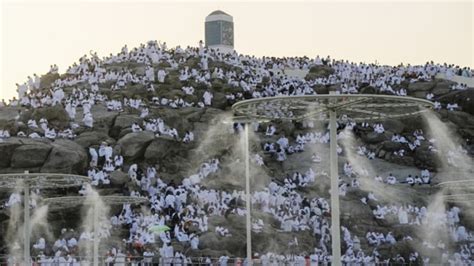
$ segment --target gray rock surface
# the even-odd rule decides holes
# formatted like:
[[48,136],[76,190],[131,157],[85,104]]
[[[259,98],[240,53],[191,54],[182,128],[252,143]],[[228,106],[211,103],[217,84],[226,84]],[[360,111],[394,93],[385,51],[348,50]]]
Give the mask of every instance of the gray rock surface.
[[59,139],[52,143],[53,147],[46,161],[41,169],[41,172],[64,173],[81,174],[85,173],[88,162],[88,157],[85,151],[85,149],[78,144],[72,141],[68,140]]
[[121,148],[123,157],[127,160],[132,161],[137,159],[143,156],[145,152],[147,147],[152,141],[155,137],[153,132],[145,132],[130,133],[121,138],[117,143]]
[[15,149],[13,155],[11,159],[11,166],[14,168],[21,168],[38,167],[43,165],[47,159],[53,146],[45,144],[39,142],[34,144],[23,145]]
[[110,173],[110,181],[113,187],[121,187],[126,184],[129,180],[128,174],[118,170],[117,170]]

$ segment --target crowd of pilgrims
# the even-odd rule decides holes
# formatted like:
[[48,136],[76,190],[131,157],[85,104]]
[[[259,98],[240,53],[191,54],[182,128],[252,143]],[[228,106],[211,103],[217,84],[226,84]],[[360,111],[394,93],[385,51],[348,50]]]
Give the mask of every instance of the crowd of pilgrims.
[[[194,141],[193,131],[180,132],[166,125],[163,119],[151,115],[149,109],[160,105],[171,108],[204,107],[213,105],[212,80],[219,80],[239,89],[225,95],[229,104],[245,99],[287,95],[309,95],[317,93],[311,88],[315,85],[339,85],[338,93],[355,94],[362,86],[371,85],[378,93],[407,96],[406,89],[400,87],[402,81],[414,82],[428,81],[440,73],[451,79],[455,74],[472,78],[473,70],[452,65],[428,63],[420,66],[402,65],[394,67],[334,60],[330,58],[277,58],[246,56],[235,53],[225,54],[205,48],[201,41],[197,47],[169,49],[165,43],[151,41],[131,50],[125,45],[120,53],[100,59],[96,53],[82,57],[48,88],[41,88],[41,78],[35,74],[22,84],[17,84],[18,97],[0,105],[33,108],[62,105],[70,118],[70,127],[58,128],[49,125],[46,118],[26,120],[28,132],[16,132],[18,137],[57,139],[62,138],[74,139],[78,128],[94,128],[93,107],[99,104],[109,111],[137,110],[144,122],[130,124],[132,132],[149,131],[159,136],[167,136],[186,143]],[[190,258],[173,249],[173,243],[178,242],[192,249],[200,249],[200,235],[209,231],[209,216],[245,215],[244,191],[227,191],[208,188],[201,183],[204,179],[219,175],[220,167],[219,157],[204,161],[196,173],[183,179],[181,183],[164,182],[152,165],[142,170],[137,164],[127,165],[120,154],[115,154],[112,146],[105,142],[97,148],[89,147],[89,169],[87,173],[91,180],[90,185],[84,185],[78,193],[87,197],[93,187],[107,187],[110,183],[110,172],[123,169],[138,190],[126,192],[130,195],[148,198],[150,213],[146,214],[128,204],[124,205],[122,211],[103,223],[98,237],[107,238],[115,227],[128,227],[129,235],[122,246],[111,247],[105,261],[118,263],[128,256],[141,256],[148,263],[151,257],[172,258],[175,262],[190,263]],[[309,231],[319,240],[313,252],[288,256],[270,253],[258,255],[264,266],[290,259],[303,263],[307,255],[314,264],[330,261],[330,203],[323,197],[306,198],[301,189],[316,183],[318,178],[327,178],[327,173],[309,168],[304,173],[296,172],[275,178],[263,190],[252,193],[252,203],[255,209],[271,215],[280,223],[279,232]],[[363,204],[370,204],[375,219],[396,219],[399,225],[433,226],[432,220],[448,228],[453,241],[466,244],[454,253],[448,253],[447,243],[430,243],[425,241],[424,245],[440,251],[445,262],[455,263],[471,263],[474,235],[459,223],[460,208],[456,207],[440,213],[429,213],[426,206],[402,205],[378,200],[370,190],[361,200]],[[253,164],[265,168],[265,158],[282,162],[295,153],[304,152],[309,145],[330,143],[328,130],[316,131],[309,120],[304,126],[311,131],[293,138],[280,133],[274,124],[269,124],[264,128],[256,122],[250,126],[265,135],[268,141],[262,144],[261,151],[252,156]],[[368,231],[365,237],[370,248],[363,251],[359,237],[351,233],[347,227],[341,227],[345,250],[342,260],[348,263],[373,263],[387,260],[403,262],[424,260],[414,251],[408,259],[398,255],[392,258],[383,258],[376,249],[381,245],[393,245],[398,242],[414,240],[408,235]],[[94,238],[93,232],[79,232],[63,229],[60,238],[52,244],[41,238],[33,246],[45,266],[55,262],[76,262],[77,246]],[[430,142],[430,149],[436,151],[435,139],[425,139],[423,131],[419,128],[411,136],[393,135],[391,141],[403,144],[401,149],[393,152],[397,157],[412,152],[424,142]],[[189,102],[178,96],[173,98],[159,97],[155,94],[165,82],[170,72],[175,70],[179,72],[178,79],[184,84],[181,89],[184,95],[196,95],[197,102]],[[327,77],[308,80],[274,74],[286,68],[308,69],[316,65],[325,65],[335,71]],[[374,180],[390,185],[401,183],[427,185],[431,183],[431,173],[423,169],[420,174],[414,173],[405,177],[375,176]],[[369,174],[356,172],[347,161],[340,179],[340,195],[345,196],[350,189],[359,189],[359,177]],[[107,84],[112,91],[126,90],[127,86],[140,84],[155,96],[138,96],[109,99],[101,90]],[[383,123],[370,124],[349,122],[345,126],[347,130],[369,129],[378,134],[385,133]],[[455,103],[441,104],[432,93],[427,93],[425,98],[434,102],[436,109],[456,110],[460,107]],[[131,62],[145,65],[143,75],[126,66],[119,70],[108,66]],[[375,152],[360,145],[354,152],[369,159],[375,159]],[[221,237],[232,237],[232,230],[223,226],[217,226],[214,233]],[[8,208],[21,202],[21,194],[13,193],[3,207]],[[262,219],[253,219],[252,230],[258,234],[267,225]],[[150,231],[150,226],[169,226],[170,230],[157,234]],[[311,157],[316,169],[323,159],[315,151]],[[231,68],[209,67],[209,61],[226,63]],[[208,88],[198,96],[193,84],[204,84]],[[189,59],[196,59],[200,62],[195,69],[184,65]],[[458,153],[466,152],[456,148],[447,156],[448,163]],[[0,140],[11,137],[9,130],[1,129]],[[467,84],[452,85],[452,90],[467,90]],[[234,134],[241,134],[243,124],[234,124]],[[229,258],[223,255],[217,262],[225,266]],[[348,131],[341,131],[337,139],[345,139]],[[58,66],[52,65],[50,74],[58,73]],[[154,251],[150,246],[159,243],[162,247]],[[289,245],[299,245],[296,237]],[[161,63],[166,63],[170,67],[158,68]],[[22,114],[20,110],[16,118],[19,123]],[[344,151],[338,146],[338,154]]]

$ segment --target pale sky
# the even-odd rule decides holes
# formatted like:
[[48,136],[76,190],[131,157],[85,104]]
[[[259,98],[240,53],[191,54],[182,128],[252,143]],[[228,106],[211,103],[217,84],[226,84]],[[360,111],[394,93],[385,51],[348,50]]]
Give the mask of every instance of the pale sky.
[[61,73],[80,57],[92,50],[97,51],[100,57],[118,52],[125,43],[131,48],[150,40],[166,41],[169,47],[179,45],[183,47],[188,45],[197,46],[199,40],[204,39],[204,19],[212,10],[221,9],[234,17],[235,47],[239,53],[259,56],[304,56],[329,55],[333,58],[367,63],[377,61],[382,64],[395,65],[401,63],[421,64],[431,61],[474,67],[473,50],[474,43],[473,24],[473,1],[463,1],[373,2],[351,1],[347,2],[297,1],[171,1],[103,1],[99,2],[85,1],[51,1],[1,0],[1,6],[1,44],[0,99],[16,96],[16,83],[23,83],[28,75],[47,73],[51,64],[57,64]]

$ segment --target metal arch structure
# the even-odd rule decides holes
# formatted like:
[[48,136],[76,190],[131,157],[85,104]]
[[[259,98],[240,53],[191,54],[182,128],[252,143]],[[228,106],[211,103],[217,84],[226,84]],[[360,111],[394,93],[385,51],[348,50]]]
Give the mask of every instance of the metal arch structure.
[[[41,202],[47,205],[51,205],[51,209],[54,210],[69,208],[73,206],[83,205],[87,205],[92,206],[93,210],[94,237],[93,250],[93,266],[99,266],[99,247],[98,228],[99,223],[98,218],[98,213],[97,200],[87,201],[87,197],[83,196],[67,196],[65,197],[61,197],[47,198]],[[148,198],[117,195],[98,196],[100,200],[109,205],[132,204],[140,204],[148,202]]]
[[436,185],[436,187],[441,188],[443,193],[442,197],[445,202],[452,203],[470,203],[474,202],[474,180],[467,179],[465,180],[458,180],[442,182]]
[[[367,121],[379,121],[418,115],[425,111],[434,107],[433,103],[427,100],[404,96],[359,94],[336,94],[330,91],[330,94],[320,95],[286,96],[266,97],[241,101],[234,104],[232,109],[235,116],[244,117],[251,121],[269,120],[296,121],[310,120],[319,121],[329,121],[330,137],[330,149],[331,209],[332,265],[341,265],[340,222],[340,212],[338,183],[337,132],[337,125],[338,115],[345,115],[346,118],[356,122]],[[251,265],[251,255],[250,204],[247,204],[247,259]],[[247,201],[250,202],[249,175],[248,166],[249,168],[248,155],[245,159],[246,171],[246,187]],[[245,126],[245,144],[248,150],[248,126]]]
[[259,120],[262,119],[273,120],[277,119],[284,120],[299,121],[307,119],[325,121],[329,120],[329,111],[335,111],[339,114],[344,114],[354,121],[369,121],[391,119],[417,115],[434,106],[433,103],[427,100],[403,96],[360,94],[326,94],[324,95],[283,96],[259,98],[241,101],[234,104],[232,107],[234,114]]
[[470,188],[474,189],[474,179],[467,179],[463,180],[457,180],[441,182],[435,186],[441,188],[446,189],[461,189]]
[[474,202],[474,193],[462,193],[464,194],[459,194],[443,195],[443,199],[445,202],[454,203],[470,203]]
[[28,186],[30,189],[57,188],[61,188],[81,186],[82,184],[90,181],[90,178],[85,176],[69,174],[47,173],[15,173],[13,174],[0,174],[0,188],[12,189],[20,187],[24,187]]
[[[41,201],[44,205],[50,205],[49,210],[55,210],[68,208],[73,206],[84,205],[84,204],[89,205],[94,205],[86,201],[87,197],[83,196],[67,196],[65,197],[60,197],[48,198]],[[104,202],[109,205],[132,204],[140,204],[148,202],[148,198],[116,195],[109,195],[105,196],[100,196],[100,200]]]
[[25,264],[30,264],[31,259],[30,254],[30,237],[31,231],[29,202],[30,200],[30,189],[53,188],[57,188],[74,187],[79,186],[90,181],[90,178],[84,176],[68,174],[48,173],[32,173],[26,172],[24,173],[0,174],[0,188],[9,189],[22,188],[24,192],[23,204],[24,212],[24,251],[23,258]]

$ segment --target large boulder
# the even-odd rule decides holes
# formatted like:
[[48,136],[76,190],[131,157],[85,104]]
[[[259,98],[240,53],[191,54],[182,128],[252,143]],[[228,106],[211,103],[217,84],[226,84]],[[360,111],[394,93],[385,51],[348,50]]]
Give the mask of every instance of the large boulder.
[[60,75],[57,73],[48,73],[46,74],[41,76],[40,81],[40,88],[43,89],[51,88],[53,83],[58,79],[60,78]]
[[53,148],[50,153],[45,163],[41,169],[41,172],[63,173],[78,174],[85,174],[88,162],[88,157],[86,152],[84,148],[78,144],[72,141],[63,139],[59,139],[52,143]]
[[191,129],[191,125],[188,123],[187,119],[181,116],[180,116],[179,112],[176,112],[175,109],[165,108],[159,108],[152,110],[153,114],[158,117],[160,117],[164,121],[166,125],[172,128],[176,128],[181,137],[182,136],[183,136],[184,131],[189,130]]
[[126,184],[129,180],[129,178],[127,174],[119,170],[118,170],[110,173],[110,181],[112,185],[112,186],[121,187]]
[[159,137],[152,141],[149,146],[148,146],[144,155],[146,160],[150,162],[154,162],[155,163],[167,157],[177,153],[185,147],[181,147],[181,143],[176,141],[176,140],[164,137]]
[[46,118],[48,120],[48,124],[55,128],[67,128],[69,125],[69,117],[67,113],[62,105],[54,105],[56,106],[38,108],[34,110],[32,114],[32,118],[38,121],[42,118]]
[[78,144],[84,148],[87,148],[94,145],[99,145],[104,141],[108,142],[110,144],[114,144],[115,140],[111,138],[106,134],[102,132],[90,131],[89,132],[85,132],[79,135],[74,141]]
[[419,147],[415,150],[414,157],[414,165],[421,169],[427,169],[431,171],[435,171],[436,170],[437,162],[438,164],[437,159],[434,153],[430,151],[427,147]]
[[179,115],[179,116],[184,118],[189,122],[199,122],[201,117],[205,112],[206,109],[202,108],[194,107],[188,107],[184,108],[181,108],[176,110],[176,111]]
[[114,122],[114,127],[118,127],[118,128],[122,129],[126,128],[131,127],[132,124],[136,122],[137,123],[141,124],[142,120],[143,120],[139,115],[129,114],[121,114],[117,116]]
[[143,156],[148,145],[152,142],[155,137],[153,133],[146,131],[141,131],[143,132],[130,133],[121,138],[116,145],[120,146],[124,159],[131,161],[135,160]]
[[439,98],[441,102],[446,103],[457,103],[460,107],[461,110],[468,113],[472,115],[474,115],[474,91],[473,87],[463,91],[454,91],[448,94],[444,95]]
[[401,149],[403,145],[402,143],[395,142],[387,140],[382,143],[382,148],[387,151],[397,151]]
[[371,144],[379,143],[384,141],[388,139],[387,138],[385,134],[381,134],[374,132],[370,132],[368,133],[361,136],[361,137],[364,141],[365,142]]
[[314,87],[313,85],[313,90],[318,94],[328,94],[329,92],[329,87],[324,85],[315,85]]
[[374,87],[370,86],[367,86],[360,89],[360,91],[361,94],[376,94],[377,92],[377,91]]
[[391,156],[389,160],[389,161],[394,163],[397,164],[405,166],[414,166],[415,164],[415,160],[413,157],[407,156],[399,157],[401,156]]
[[293,122],[289,121],[284,121],[279,125],[276,127],[281,129],[280,133],[282,133],[286,136],[288,137],[292,135],[294,135],[293,134],[295,130],[295,124]]
[[150,145],[147,148],[144,155],[146,162],[150,164],[159,164],[161,171],[166,172],[170,174],[175,174],[179,173],[184,174],[184,172],[179,172],[183,170],[186,171],[190,168],[182,166],[188,163],[185,159],[188,149],[188,145],[169,138],[163,137],[159,137],[152,141]]
[[324,65],[320,65],[318,66],[314,66],[310,68],[309,72],[306,76],[305,78],[306,80],[310,80],[318,78],[324,78],[329,76],[335,72],[336,71],[332,68],[328,66]]
[[21,146],[21,142],[19,140],[12,138],[11,138],[6,141],[2,142],[0,142],[0,152],[1,156],[0,163],[0,168],[5,168],[9,167],[14,152],[17,147]]
[[215,92],[213,96],[214,96],[212,102],[212,106],[215,108],[222,109],[226,109],[226,108],[228,105],[228,101],[225,94],[220,92]]
[[383,125],[385,129],[394,133],[398,134],[402,133],[405,128],[405,124],[402,121],[394,119],[392,119],[384,121]]
[[42,166],[48,157],[53,146],[39,142],[38,143],[23,145],[15,149],[13,155],[11,159],[11,164],[12,168],[30,168]]
[[430,81],[426,82],[421,82],[409,83],[407,90],[409,93],[413,93],[417,91],[424,91],[424,92],[432,90],[436,85],[436,81]]
[[18,115],[19,108],[17,107],[3,107],[1,108],[0,109],[0,128],[5,129],[6,129],[11,126],[12,123],[14,123],[15,117],[17,115]]
[[100,131],[105,133],[109,133],[108,132],[113,125],[114,121],[119,113],[116,111],[108,111],[106,107],[102,105],[94,105],[91,109],[94,119],[94,130],[96,131]]
[[451,86],[456,83],[446,80],[441,80],[437,81],[435,86],[432,90],[432,92],[435,96],[439,96],[447,94],[451,92]]
[[451,121],[459,127],[462,128],[470,128],[474,129],[474,116],[471,115],[467,113],[459,111],[450,111],[446,112],[446,118]]

